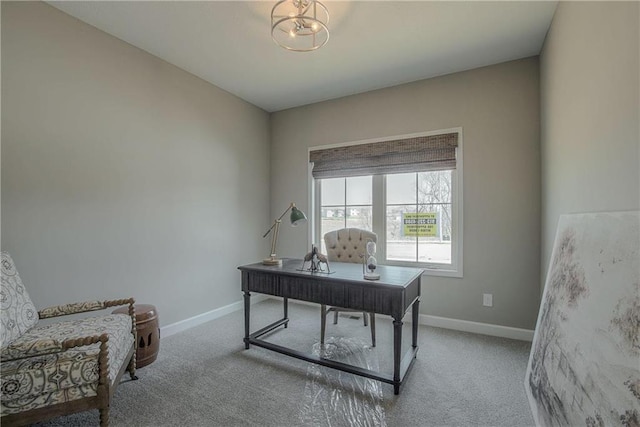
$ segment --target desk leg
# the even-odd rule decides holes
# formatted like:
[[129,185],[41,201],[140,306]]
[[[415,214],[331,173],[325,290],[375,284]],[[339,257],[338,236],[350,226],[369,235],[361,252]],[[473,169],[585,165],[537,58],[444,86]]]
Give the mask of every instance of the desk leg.
[[249,339],[250,331],[249,333],[250,325],[250,299],[251,295],[248,291],[244,291],[244,302],[245,332],[245,336],[244,341],[245,345],[245,349],[249,349],[250,345],[249,344]]
[[321,305],[321,339],[320,341],[321,345],[324,345],[324,341],[326,328],[326,305]]
[[370,316],[370,324],[372,343],[372,347],[376,347],[376,338],[375,319],[375,313],[371,311]]
[[393,324],[394,330],[394,371],[393,375],[394,385],[394,394],[397,395],[399,394],[400,386],[400,376],[401,354],[402,334],[402,330],[403,322],[400,320],[394,318]]
[[418,297],[414,303],[412,307],[412,347],[415,348],[418,346],[417,339],[418,334],[419,314],[419,303],[420,301]]
[[[288,299],[289,298],[285,297],[283,299],[283,307],[284,319],[288,319]],[[287,328],[288,326],[288,322],[284,324],[284,328]]]

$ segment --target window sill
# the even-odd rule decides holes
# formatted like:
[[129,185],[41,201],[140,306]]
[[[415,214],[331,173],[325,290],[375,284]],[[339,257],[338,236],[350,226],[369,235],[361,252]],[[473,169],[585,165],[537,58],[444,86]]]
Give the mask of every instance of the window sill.
[[463,274],[462,270],[457,270],[448,268],[444,266],[440,268],[436,268],[431,264],[422,263],[414,262],[392,261],[385,261],[383,265],[398,266],[405,267],[420,268],[424,270],[423,275],[439,277],[444,277],[463,278]]

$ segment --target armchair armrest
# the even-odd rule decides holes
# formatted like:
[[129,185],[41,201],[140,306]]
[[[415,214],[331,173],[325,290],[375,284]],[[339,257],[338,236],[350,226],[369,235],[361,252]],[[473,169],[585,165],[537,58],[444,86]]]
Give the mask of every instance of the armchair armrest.
[[68,339],[61,341],[53,339],[43,339],[21,342],[17,344],[13,344],[1,350],[0,359],[3,362],[57,353],[59,353],[71,348],[102,342],[101,351],[102,353],[102,347],[108,340],[108,334],[103,334],[99,336],[91,336]]
[[129,305],[128,312],[132,322],[132,327],[131,332],[134,337],[134,342],[137,342],[137,335],[135,311],[134,306],[135,302],[134,298],[129,298],[125,299],[100,301],[92,301],[72,303],[63,305],[48,307],[39,311],[38,314],[40,319],[43,319],[67,315],[106,309],[106,308],[124,305]]
[[109,307],[124,305],[130,305],[129,313],[133,316],[133,307],[135,302],[133,298],[129,298],[127,299],[101,301],[93,301],[79,302],[44,308],[38,312],[39,318],[43,319],[67,315],[105,309]]

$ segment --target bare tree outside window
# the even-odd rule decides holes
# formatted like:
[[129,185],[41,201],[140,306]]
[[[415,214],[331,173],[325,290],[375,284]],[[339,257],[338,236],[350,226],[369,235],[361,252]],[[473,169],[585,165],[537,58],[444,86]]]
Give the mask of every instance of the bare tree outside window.
[[[452,208],[452,170],[398,174],[387,175],[387,231],[386,235],[387,259],[401,261],[451,264]],[[412,216],[416,218],[430,218],[437,223],[428,234],[423,228],[412,232],[403,220]]]
[[437,208],[440,213],[441,225],[441,240],[450,240],[452,232],[451,203],[452,204],[452,170],[446,170],[444,171],[425,172],[418,174],[418,200],[419,212],[430,212]]

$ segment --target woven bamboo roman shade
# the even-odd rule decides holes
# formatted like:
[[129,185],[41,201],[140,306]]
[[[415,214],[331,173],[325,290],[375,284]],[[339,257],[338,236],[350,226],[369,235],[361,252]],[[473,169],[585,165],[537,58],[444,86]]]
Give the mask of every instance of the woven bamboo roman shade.
[[331,178],[395,173],[418,172],[435,170],[456,169],[456,149],[458,145],[458,132],[428,136],[424,136],[341,147],[315,150],[310,152],[309,161],[313,163],[312,174],[314,178]]

